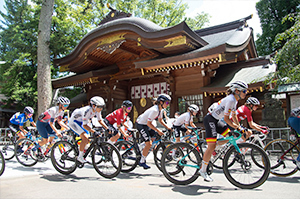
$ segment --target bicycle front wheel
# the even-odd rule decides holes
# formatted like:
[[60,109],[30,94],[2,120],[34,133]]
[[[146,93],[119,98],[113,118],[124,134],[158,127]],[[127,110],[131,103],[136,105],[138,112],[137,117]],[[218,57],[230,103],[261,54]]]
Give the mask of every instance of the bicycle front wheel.
[[153,150],[154,158],[155,163],[157,167],[160,171],[162,171],[161,166],[161,160],[164,150],[173,143],[169,141],[165,141],[167,142],[160,142],[160,144]]
[[2,175],[5,169],[5,159],[1,151],[0,152],[0,177]]
[[[252,189],[258,187],[266,181],[269,175],[270,171],[270,162],[267,155],[263,149],[256,145],[248,143],[242,143],[237,145],[242,153],[238,153],[234,146],[229,149],[225,155],[223,162],[223,170],[225,175],[229,182],[238,187],[244,189]],[[259,165],[255,164],[260,161]]]
[[76,170],[77,166],[76,161],[77,154],[76,151],[71,143],[67,141],[59,141],[54,144],[51,151],[51,161],[54,167],[59,173],[67,175],[72,173]]
[[290,176],[294,174],[298,171],[296,164],[292,161],[296,160],[297,156],[298,156],[300,151],[299,147],[296,146],[284,155],[284,153],[294,145],[294,143],[288,140],[282,139],[277,139],[270,142],[265,146],[265,150],[267,154],[269,157],[271,165],[271,169],[270,173],[280,177],[285,177]]
[[139,161],[140,157],[138,154],[136,149],[132,143],[128,141],[124,141],[124,140],[122,141],[118,141],[115,145],[118,149],[120,153],[122,160],[122,167],[121,172],[129,172],[135,169]]
[[161,161],[161,165],[164,176],[171,182],[178,185],[186,185],[191,183],[195,181],[199,177],[199,173],[200,165],[202,160],[199,153],[194,145],[189,144],[185,143],[176,143],[167,147],[163,154]]
[[34,166],[38,161],[38,150],[34,151],[32,149],[36,146],[34,142],[32,140],[25,138],[24,138],[17,141],[16,146],[19,146],[19,148],[15,148],[15,154],[17,159],[19,163],[25,166]]
[[0,139],[0,150],[2,153],[5,159],[5,160],[9,160],[13,158],[15,154],[15,146],[11,138],[7,136],[1,136]]
[[102,142],[98,145],[96,145],[92,153],[92,159],[93,165],[96,171],[102,176],[106,178],[113,178],[117,176],[120,172],[122,168],[122,160],[119,152],[117,148],[113,145],[109,143],[105,142]]

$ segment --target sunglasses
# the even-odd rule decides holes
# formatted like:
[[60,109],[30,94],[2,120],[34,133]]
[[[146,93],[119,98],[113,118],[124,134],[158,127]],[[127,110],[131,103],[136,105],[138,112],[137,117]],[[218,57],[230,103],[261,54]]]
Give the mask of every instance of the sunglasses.
[[241,92],[246,93],[247,93],[247,90],[244,90]]
[[133,107],[128,107],[125,109],[129,110]]
[[95,106],[98,108],[104,108],[104,106]]
[[171,103],[168,101],[165,102],[167,106],[168,105]]
[[68,107],[69,105],[68,104],[64,104],[63,107]]
[[30,117],[34,114],[26,114]]

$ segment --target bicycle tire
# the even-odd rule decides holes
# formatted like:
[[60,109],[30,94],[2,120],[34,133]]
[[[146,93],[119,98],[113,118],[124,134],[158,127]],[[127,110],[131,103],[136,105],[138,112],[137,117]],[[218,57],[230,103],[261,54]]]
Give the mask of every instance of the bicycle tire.
[[1,151],[0,152],[0,176],[4,173],[5,167],[5,159]]
[[123,140],[115,143],[115,145],[119,151],[122,159],[122,167],[121,172],[129,172],[134,170],[137,166],[141,156],[137,154],[139,154],[133,143],[128,141]]
[[57,141],[53,146],[51,152],[51,161],[54,168],[60,173],[66,175],[68,175],[72,173],[76,170],[77,166],[76,157],[77,159],[77,152],[71,143],[67,141]]
[[34,166],[38,161],[38,149],[37,151],[33,151],[32,148],[35,147],[36,144],[32,140],[25,138],[24,138],[17,141],[16,146],[19,145],[21,150],[18,152],[17,153],[17,148],[15,148],[15,155],[18,162],[24,166],[29,167]]
[[[163,154],[161,162],[162,171],[165,177],[171,182],[177,185],[186,185],[191,183],[195,181],[199,176],[198,170],[199,171],[202,160],[200,155],[195,146],[187,143],[174,143],[166,148]],[[174,154],[173,151],[175,152],[175,156],[170,157],[170,155]]]
[[7,136],[1,136],[0,139],[0,150],[3,154],[5,160],[11,160],[15,155],[15,145],[11,138]]
[[269,157],[271,165],[271,169],[270,173],[277,176],[282,177],[286,177],[290,176],[294,174],[298,171],[297,165],[293,163],[292,159],[293,160],[297,160],[296,159],[299,154],[300,150],[298,146],[296,146],[290,151],[285,155],[285,159],[283,160],[280,159],[281,157],[294,143],[288,140],[284,139],[277,139],[270,142],[265,146],[265,150],[267,154]]
[[113,178],[117,176],[121,171],[122,167],[122,161],[121,156],[117,148],[113,145],[109,143],[105,142],[101,142],[100,144],[95,145],[95,146],[92,153],[92,159],[93,165],[96,171],[102,176],[106,178]]
[[155,164],[160,171],[162,171],[161,166],[161,160],[164,150],[170,145],[174,143],[170,141],[166,141],[164,142],[160,142],[159,144],[153,151]]
[[[262,148],[254,144],[246,143],[242,143],[237,145],[243,153],[243,148],[247,148],[244,154],[238,154],[237,150],[232,146],[227,152],[224,158],[223,165],[223,171],[228,181],[237,187],[244,189],[252,189],[258,187],[264,183],[267,179],[270,173],[270,162],[266,153]],[[264,168],[257,166],[252,159],[253,154],[254,156],[255,154],[257,162],[259,159]],[[230,168],[227,164],[232,162],[232,158],[236,161],[234,163]]]

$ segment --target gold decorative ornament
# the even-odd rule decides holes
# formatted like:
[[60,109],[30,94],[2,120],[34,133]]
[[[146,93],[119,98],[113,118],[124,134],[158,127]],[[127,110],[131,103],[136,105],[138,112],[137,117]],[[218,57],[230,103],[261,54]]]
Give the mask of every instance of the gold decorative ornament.
[[140,105],[143,107],[145,107],[147,103],[146,99],[145,98],[141,98],[140,101]]

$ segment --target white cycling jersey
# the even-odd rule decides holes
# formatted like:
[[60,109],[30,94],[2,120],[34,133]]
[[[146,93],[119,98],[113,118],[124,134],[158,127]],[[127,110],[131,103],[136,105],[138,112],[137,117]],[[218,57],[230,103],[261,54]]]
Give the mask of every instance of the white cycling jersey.
[[188,112],[181,114],[175,121],[173,124],[175,126],[180,126],[184,124],[191,124],[189,123],[193,122],[193,117],[190,112]]
[[103,120],[102,115],[101,117],[101,112],[99,112],[93,111],[92,107],[90,106],[86,106],[84,107],[75,109],[72,114],[70,120],[70,121],[74,121],[75,120],[84,124],[82,125],[87,125],[91,119],[95,116],[96,116],[98,121]]
[[44,123],[51,121],[49,122],[54,122],[55,119],[59,119],[61,120],[64,114],[64,111],[63,110],[59,111],[59,106],[55,106],[53,107],[52,107],[47,110],[39,116],[39,120],[42,122],[46,122]]
[[151,121],[151,122],[157,118],[163,118],[163,112],[160,112],[159,109],[158,105],[155,105],[153,106],[148,109],[137,118],[137,123],[143,125],[147,125],[147,122],[150,121]]
[[222,99],[216,103],[212,104],[208,109],[210,114],[216,119],[222,119],[225,115],[229,116],[231,112],[235,112],[236,111],[236,107],[238,102],[235,98],[233,94],[231,94],[226,97]]

